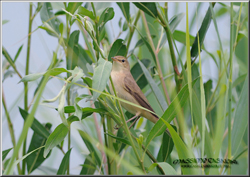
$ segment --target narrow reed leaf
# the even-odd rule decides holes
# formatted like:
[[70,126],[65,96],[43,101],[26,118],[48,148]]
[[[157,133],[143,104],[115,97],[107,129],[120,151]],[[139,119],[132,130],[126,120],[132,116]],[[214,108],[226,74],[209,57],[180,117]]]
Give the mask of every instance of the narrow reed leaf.
[[139,59],[138,62],[139,63],[144,74],[146,78],[148,83],[154,94],[157,99],[158,102],[161,107],[162,111],[166,110],[168,106],[163,95],[161,91],[151,76],[148,70],[147,69]]
[[[166,125],[169,130],[170,133],[174,142],[175,146],[176,147],[179,159],[186,159],[195,158],[194,154],[192,153],[193,151],[187,147],[180,137],[179,136],[168,122],[163,119],[162,120]],[[186,168],[181,166],[182,172],[185,175],[197,175],[201,174],[201,170],[200,172],[199,168]]]
[[70,148],[64,156],[62,160],[59,168],[57,172],[57,175],[65,175],[67,168],[69,164],[70,155],[72,148]]
[[240,145],[244,134],[247,129],[248,125],[248,111],[249,113],[248,104],[248,100],[249,96],[248,89],[248,77],[246,77],[242,90],[240,96],[235,112],[233,128],[232,129],[232,155],[235,156]]
[[9,149],[2,151],[2,161],[4,161],[9,152],[14,148],[9,148]]

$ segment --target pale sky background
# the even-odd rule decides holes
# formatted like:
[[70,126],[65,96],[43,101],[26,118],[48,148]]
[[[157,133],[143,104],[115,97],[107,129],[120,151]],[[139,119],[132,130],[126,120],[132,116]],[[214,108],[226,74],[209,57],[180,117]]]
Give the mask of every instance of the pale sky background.
[[[2,2],[2,20],[8,20],[10,21],[2,26],[2,44],[13,58],[21,45],[24,44],[22,51],[16,63],[17,68],[23,77],[24,75],[26,59],[27,41],[28,26],[29,4],[28,2]],[[45,71],[50,63],[52,56],[52,52],[55,51],[58,42],[56,38],[49,35],[43,30],[39,29],[32,34],[31,41],[30,73],[40,73]],[[23,108],[23,83],[18,83],[20,79],[15,73],[12,78],[7,78],[3,83],[3,89],[7,105],[13,124],[16,139],[17,141],[22,130],[23,122],[17,107]],[[78,174],[81,168],[79,165],[84,162],[84,154],[87,154],[86,147],[78,134],[77,129],[83,129],[83,127],[76,123],[73,123],[71,127],[72,131],[72,146],[73,147],[71,154],[71,174]],[[39,106],[38,110],[35,115],[36,118],[43,123],[48,122],[52,122],[52,130],[54,130],[57,125],[61,123],[61,120],[57,112],[52,109],[45,106]],[[222,41],[226,41],[228,45],[223,45],[224,50],[229,50],[229,32],[230,28],[229,15],[226,15],[217,19],[218,28]],[[218,41],[213,22],[212,21],[205,39],[205,46],[211,53],[218,48]],[[52,79],[47,85],[44,93],[42,99],[50,99],[57,95],[64,83],[56,79]],[[2,107],[2,150],[4,150],[12,147],[6,116]],[[213,62],[207,60],[202,63],[202,67],[205,83],[210,78],[217,78],[217,71],[213,69],[215,65]],[[53,149],[48,163],[44,162],[43,165],[58,169],[63,155],[59,150]],[[207,3],[202,4],[198,19],[197,18],[199,25],[189,32],[195,36],[195,32],[200,26],[200,24],[209,6],[208,1]],[[122,15],[123,16],[119,8],[116,3],[112,2],[109,4],[114,7],[115,15],[112,24],[114,28],[118,28],[118,21]],[[169,18],[178,13],[185,12],[186,3],[179,3],[179,12],[174,12],[174,3],[169,2]],[[37,15],[34,21],[32,28],[34,30],[37,26],[42,25],[40,15]],[[31,102],[32,94],[36,87],[36,82],[30,82],[29,84],[30,88],[29,103]],[[197,3],[189,3],[189,17],[191,17],[195,11]],[[185,31],[185,15],[181,22],[177,27],[178,30]],[[80,34],[79,44],[83,45],[83,38]],[[137,40],[135,34],[131,46],[133,46]],[[134,5],[130,4],[132,16],[135,12],[131,9],[134,9]],[[28,140],[34,132],[29,130]],[[77,150],[74,150],[74,147],[83,153],[79,155]],[[83,88],[79,93],[87,93]],[[82,106],[87,105],[89,103],[81,102]],[[57,106],[58,102],[49,105],[53,106]],[[221,5],[217,4],[215,6],[215,10]],[[67,139],[65,139],[65,151],[67,144]],[[114,31],[116,36],[118,35],[118,31]],[[65,63],[60,66],[65,68]],[[110,27],[110,21],[106,25]],[[76,25],[72,30],[77,29]],[[207,55],[203,51],[202,55]],[[29,140],[26,145],[29,146]],[[1,56],[3,65],[3,57]],[[6,157],[10,157],[11,153]],[[55,158],[51,158],[53,155]]]

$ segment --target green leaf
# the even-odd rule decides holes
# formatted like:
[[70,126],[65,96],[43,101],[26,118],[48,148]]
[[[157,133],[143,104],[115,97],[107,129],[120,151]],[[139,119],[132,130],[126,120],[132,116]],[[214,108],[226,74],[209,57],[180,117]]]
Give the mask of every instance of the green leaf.
[[77,66],[79,57],[79,50],[78,45],[79,35],[80,31],[78,30],[76,30],[70,34],[67,50],[68,57],[67,58],[67,69],[71,70],[75,68]]
[[52,133],[51,133],[46,142],[44,151],[43,155],[45,159],[46,157],[50,151],[52,149],[57,145],[58,145],[63,141],[66,136],[68,132],[68,127],[64,124],[62,123],[58,125]]
[[2,161],[4,161],[4,160],[10,151],[11,150],[14,148],[9,148],[9,149],[2,151]]
[[85,160],[83,166],[82,164],[82,168],[80,174],[81,175],[93,175],[96,169],[96,164],[94,163],[92,158],[91,158],[93,153],[92,153],[88,155]]
[[151,47],[147,40],[147,38],[142,36],[142,35],[137,28],[135,28],[138,32],[141,37],[141,38],[146,45],[149,50],[149,51],[151,54],[153,58],[155,63],[156,63],[156,60],[155,55],[152,48]]
[[161,91],[151,76],[149,72],[145,66],[144,66],[140,60],[138,60],[138,64],[139,63],[144,74],[146,78],[148,83],[154,94],[157,99],[158,102],[162,109],[162,111],[166,110],[168,106],[165,100],[165,98],[162,93]]
[[78,130],[78,131],[84,142],[89,151],[89,152],[94,154],[94,157],[96,165],[98,165],[100,168],[101,164],[101,160],[100,157],[98,153],[100,151],[97,151],[93,145],[88,139],[87,133],[80,130]]
[[[148,84],[145,76],[143,72],[139,63],[137,62],[131,69],[131,73],[133,77],[137,83],[141,90]],[[149,66],[151,61],[148,59],[142,59],[140,60],[147,69],[149,69]]]
[[[162,116],[162,119],[161,119],[159,119],[153,127],[150,132],[147,138],[146,143],[146,147],[147,147],[151,140],[157,136],[158,136],[163,133],[166,130],[167,126],[160,120],[167,120],[165,121],[170,122],[173,120],[177,113],[176,112],[177,108],[175,107],[175,103],[176,105],[179,101],[180,106],[183,107],[189,95],[188,84],[186,84],[180,91],[176,97],[173,100]],[[194,85],[198,78],[191,83]]]
[[169,24],[171,32],[173,33],[178,25],[181,21],[185,15],[185,13],[180,13],[178,14],[173,16],[169,21],[170,21]]
[[35,74],[30,74],[23,77],[22,78],[18,83],[23,82],[27,82],[34,81],[38,79],[44,75],[46,73],[33,73]]
[[98,27],[99,25],[99,31],[102,31],[103,28],[106,23],[107,22],[112,19],[113,19],[114,15],[114,11],[113,8],[109,7],[107,7],[102,13],[97,24]]
[[15,166],[23,160],[36,151],[42,148],[44,148],[44,146],[41,146],[36,149],[26,154],[14,162],[14,166]]
[[84,17],[84,16],[88,16],[89,17],[93,20],[95,20],[95,17],[92,11],[90,11],[85,8],[81,6],[78,8],[78,14]]
[[102,113],[106,112],[106,110],[101,108],[96,108],[98,109],[94,108],[84,107],[86,108],[82,108],[82,119],[83,119],[89,116],[93,113],[95,112],[98,113]]
[[133,4],[146,13],[152,17],[155,18],[158,16],[157,11],[156,4],[152,2],[151,3],[145,2],[133,2]]
[[[192,153],[193,151],[188,147],[185,144],[176,132],[168,122],[163,119],[161,119],[165,124],[169,130],[170,133],[174,142],[178,155],[178,158],[181,159],[186,159],[195,158],[194,154]],[[200,170],[197,168],[189,168],[181,167],[183,175],[196,175],[201,174],[201,170]]]
[[[143,40],[144,39],[139,39],[136,44],[135,47],[128,53],[133,53],[136,48],[142,46],[144,44],[145,44]],[[151,35],[151,37],[153,40],[156,36],[157,35]],[[147,41],[148,41],[148,38],[146,37],[143,38]]]
[[[38,121],[37,120],[35,117],[34,120],[31,126],[31,129],[36,133],[42,137],[44,138],[48,138],[50,134],[48,130]],[[21,108],[19,106],[19,111],[23,119],[26,120],[27,116],[28,118],[29,113]]]
[[[209,7],[205,16],[202,23],[200,28],[198,32],[199,36],[199,41],[200,49],[203,44],[206,34],[211,22],[212,16],[212,9]],[[191,58],[194,58],[198,56],[198,35],[197,37],[196,35],[195,40],[192,46],[191,51]],[[191,44],[191,41],[190,42]]]
[[235,80],[233,83],[232,87],[236,87],[236,86],[244,81],[245,81],[245,79],[247,75],[248,74],[244,74],[240,76],[236,79]]
[[21,45],[18,50],[14,58],[14,62],[13,60],[14,64],[17,59],[22,49],[23,45]]
[[233,126],[232,133],[232,155],[236,155],[236,153],[240,145],[243,138],[244,133],[246,130],[248,126],[248,111],[249,113],[248,104],[248,100],[249,96],[248,91],[248,77],[246,77],[242,90],[240,96],[239,100],[236,107],[234,119],[235,119]]
[[[183,44],[186,45],[186,37],[185,39],[186,33],[185,32],[177,30],[175,30],[173,34],[174,38],[174,39]],[[189,34],[190,44],[193,44],[195,39],[195,37]]]
[[[29,174],[42,164],[45,159],[43,156],[44,149],[40,149],[37,153],[33,153],[27,157],[26,161],[27,165],[28,174]],[[42,136],[34,132],[30,143],[29,148],[27,152],[27,153],[31,152],[36,149],[40,147],[45,145],[46,140],[47,139]],[[44,126],[49,130],[51,128],[52,124],[48,123]],[[50,154],[50,152],[47,157],[48,158]]]
[[165,162],[158,162],[157,164],[161,166],[166,176],[167,175],[178,175],[174,168],[172,166]]
[[125,56],[126,54],[127,49],[126,46],[123,42],[125,42],[121,39],[117,39],[113,44],[110,50],[108,58],[109,61],[112,61],[111,57],[114,57],[119,55],[122,56],[127,57]]
[[[93,89],[95,89],[102,92],[105,88],[111,72],[112,66],[112,64],[108,61],[105,60],[101,58],[98,61],[98,66],[94,69],[93,82]],[[93,99],[94,101],[99,97],[100,93],[96,92],[94,92],[93,95]]]
[[3,25],[9,22],[9,20],[2,20],[2,25]]
[[129,22],[130,18],[130,2],[116,2],[117,4],[120,8],[123,14],[126,19],[127,22]]
[[[68,5],[69,6],[65,9],[72,14],[74,14],[76,10],[77,10],[79,6],[82,6],[80,5],[84,2],[69,2]],[[70,18],[72,17],[67,14],[69,18],[69,20],[72,19]]]
[[59,168],[57,172],[57,175],[65,175],[67,168],[69,164],[70,155],[72,148],[70,148],[64,156],[62,160]]
[[[44,2],[40,11],[40,17],[43,23],[46,22],[50,28],[52,28],[58,35],[59,33],[59,26],[58,19],[56,18],[54,18],[53,9],[51,3],[47,2],[45,4]],[[50,31],[47,31],[49,34],[55,36],[54,34],[49,32]]]
[[115,139],[123,143],[131,146],[131,145],[130,141],[124,138],[121,138],[108,133],[104,133]]
[[46,72],[49,72],[49,75],[54,76],[58,75],[64,72],[69,73],[69,71],[64,68],[53,68],[50,70]]
[[[173,149],[174,144],[172,138],[170,138],[168,134],[165,132],[164,131],[161,145],[159,152],[158,151],[157,161],[163,162],[167,162],[166,161],[168,158]],[[174,127],[174,128],[176,132],[176,127]]]

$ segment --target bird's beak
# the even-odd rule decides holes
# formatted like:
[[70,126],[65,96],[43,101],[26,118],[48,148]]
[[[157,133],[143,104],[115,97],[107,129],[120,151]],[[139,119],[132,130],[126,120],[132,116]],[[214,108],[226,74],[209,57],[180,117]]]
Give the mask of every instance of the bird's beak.
[[114,57],[112,57],[110,58],[114,61],[116,61],[118,60]]

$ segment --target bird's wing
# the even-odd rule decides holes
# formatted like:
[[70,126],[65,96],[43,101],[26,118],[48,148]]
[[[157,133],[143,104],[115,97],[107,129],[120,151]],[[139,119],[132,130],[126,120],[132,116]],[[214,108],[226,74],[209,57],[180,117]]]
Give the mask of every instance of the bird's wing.
[[[124,79],[124,89],[133,96],[140,105],[145,108],[153,112],[154,112],[154,111],[148,102],[145,96],[133,78],[131,74],[131,77],[126,76]],[[150,113],[154,116],[158,118],[158,116],[155,116],[157,115]]]

